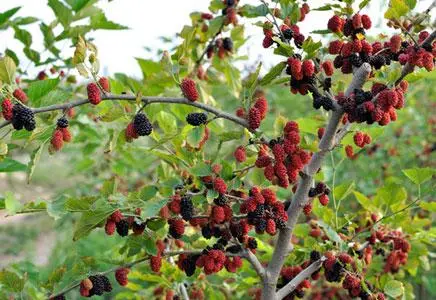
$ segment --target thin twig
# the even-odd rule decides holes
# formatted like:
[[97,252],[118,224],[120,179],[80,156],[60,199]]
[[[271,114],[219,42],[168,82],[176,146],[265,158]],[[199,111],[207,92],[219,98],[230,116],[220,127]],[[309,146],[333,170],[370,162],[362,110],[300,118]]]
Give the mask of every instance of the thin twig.
[[[166,97],[148,97],[144,96],[141,99],[144,104],[163,103],[181,104],[196,107],[205,111],[209,112],[213,114],[219,118],[223,118],[231,121],[248,129],[249,129],[248,122],[244,119],[240,118],[235,115],[222,111],[216,108],[203,103],[190,101],[186,98]],[[53,105],[37,108],[32,108],[32,110],[35,114],[52,111],[59,110],[67,109],[78,106],[90,103],[88,99],[81,99],[76,101]],[[132,95],[103,95],[102,98],[103,101],[116,101],[120,100],[127,101],[136,101],[136,96]],[[0,124],[0,129],[10,124],[10,121],[6,121]]]

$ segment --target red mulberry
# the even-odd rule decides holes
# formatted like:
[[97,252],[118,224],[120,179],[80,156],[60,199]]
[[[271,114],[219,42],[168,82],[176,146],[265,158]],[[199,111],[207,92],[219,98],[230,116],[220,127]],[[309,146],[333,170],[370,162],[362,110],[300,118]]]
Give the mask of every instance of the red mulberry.
[[96,105],[98,105],[101,101],[101,93],[99,88],[96,83],[89,83],[87,87],[87,90],[88,98],[91,104]]
[[61,150],[63,146],[63,135],[61,130],[59,129],[57,129],[53,132],[51,140],[51,144],[54,150],[57,151]]
[[129,271],[130,273],[130,269],[126,268],[120,268],[115,271],[115,277],[117,282],[122,286],[126,286],[128,283],[128,276],[127,278]]
[[332,41],[329,45],[329,49],[328,47],[329,54],[335,55],[340,53],[341,51],[342,45],[343,47],[343,42],[339,40],[334,40],[336,41]]
[[288,64],[290,68],[292,76],[298,78],[302,76],[302,64],[300,60],[295,58],[289,58],[288,60]]
[[188,100],[193,102],[198,100],[199,96],[196,86],[196,85],[195,81],[189,78],[184,78],[181,83],[180,87],[181,89],[183,94]]
[[325,194],[323,194],[318,197],[319,201],[322,206],[327,206],[329,201],[329,197]]
[[359,131],[360,132],[356,132],[353,138],[356,145],[357,146],[361,148],[364,147],[365,143],[364,139],[364,135],[363,133]]
[[223,207],[219,206],[213,206],[211,214],[211,219],[216,223],[222,223],[225,219],[225,215]]
[[342,32],[343,28],[344,22],[339,16],[335,15],[334,16],[330,18],[327,25],[328,29],[332,31],[337,33]]
[[354,153],[353,149],[351,145],[347,145],[345,148],[345,151],[348,158],[354,158]]
[[13,105],[10,99],[7,98],[3,100],[2,105],[2,113],[4,118],[9,121],[12,120],[13,115],[12,111]]
[[168,220],[169,226],[169,232],[174,238],[179,239],[184,233],[184,224],[183,220],[179,219],[170,219],[172,220]]
[[254,107],[258,109],[260,113],[261,119],[264,119],[266,115],[268,108],[268,104],[267,100],[263,97],[261,97],[257,99],[254,105]]
[[313,209],[312,203],[308,202],[310,203],[307,203],[305,206],[304,204],[303,211],[306,216],[310,216],[310,215],[312,211],[312,207]]
[[361,18],[362,25],[364,28],[365,29],[370,29],[372,24],[370,17],[367,15],[362,15]]
[[25,104],[28,102],[28,98],[24,91],[23,90],[18,88],[19,89],[15,89],[13,93],[13,96],[21,102]]
[[220,194],[225,194],[227,190],[227,186],[225,182],[222,178],[215,178],[214,182],[213,183],[214,190]]
[[244,108],[241,107],[236,110],[236,115],[241,118],[244,118],[245,116],[245,112]]
[[251,107],[253,108],[250,108],[248,119],[249,127],[252,130],[254,130],[260,127],[261,119],[261,114],[257,108],[255,107]]
[[319,139],[321,139],[323,136],[325,132],[325,128],[323,126],[322,128],[318,128],[318,130],[317,134]]
[[105,225],[105,230],[106,234],[110,236],[111,235],[113,235],[116,229],[116,223],[114,221],[108,220],[107,221]]
[[314,73],[315,69],[313,61],[309,60],[304,60],[302,64],[302,69],[304,76],[309,77],[311,77]]
[[108,78],[104,77],[101,77],[99,80],[100,87],[105,91],[109,93],[110,91],[110,84]]
[[159,272],[162,265],[162,258],[159,254],[158,256],[151,256],[150,261],[150,266],[152,271],[156,273],[158,273]]
[[243,146],[239,146],[235,151],[234,154],[234,158],[235,156],[236,161],[240,162],[244,162],[246,159],[246,152],[244,147]]
[[401,43],[402,41],[400,36],[398,35],[393,35],[390,39],[390,48],[393,53],[397,53],[399,51],[401,47]]
[[331,61],[328,60],[328,61],[323,62],[322,64],[322,68],[327,76],[332,76],[334,71],[333,65]]

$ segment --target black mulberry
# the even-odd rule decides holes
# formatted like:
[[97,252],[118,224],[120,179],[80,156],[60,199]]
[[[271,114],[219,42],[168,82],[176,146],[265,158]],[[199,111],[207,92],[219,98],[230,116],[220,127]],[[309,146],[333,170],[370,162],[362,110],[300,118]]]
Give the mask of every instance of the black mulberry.
[[193,126],[198,126],[206,123],[207,121],[207,115],[204,113],[191,113],[187,115],[186,119],[187,123]]
[[129,228],[129,224],[127,220],[124,219],[117,223],[116,224],[116,229],[118,234],[123,237],[128,235]]
[[144,113],[138,113],[135,117],[134,119],[133,126],[136,132],[139,136],[147,136],[151,134],[153,128],[152,125],[149,120]]

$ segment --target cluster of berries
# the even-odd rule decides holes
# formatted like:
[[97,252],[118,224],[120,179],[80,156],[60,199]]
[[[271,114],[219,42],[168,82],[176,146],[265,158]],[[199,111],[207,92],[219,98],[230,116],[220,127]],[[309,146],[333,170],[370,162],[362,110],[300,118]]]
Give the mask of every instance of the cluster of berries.
[[[115,212],[110,215],[106,221],[105,227],[105,231],[107,235],[113,235],[116,230],[119,235],[123,237],[127,236],[130,228],[133,232],[136,235],[142,234],[146,227],[146,223],[137,220],[137,218],[130,216],[126,218],[123,215],[120,210],[116,210]],[[136,214],[140,216],[140,209],[136,209]]]
[[224,265],[226,262],[226,256],[224,252],[223,251],[214,249],[208,250],[204,249],[200,257],[196,260],[196,266],[204,269],[204,273],[207,275],[219,272],[222,268],[223,270]]
[[162,259],[163,253],[165,249],[165,245],[163,241],[161,240],[157,240],[156,243],[156,247],[158,252],[156,256],[151,256],[150,259],[150,267],[152,271],[157,273],[160,271],[162,264]]
[[362,148],[366,145],[370,144],[371,142],[371,136],[365,133],[359,131],[354,134],[353,138],[355,145],[361,148]]
[[223,16],[225,16],[224,23],[226,25],[233,24],[234,26],[238,25],[238,21],[237,16],[238,12],[236,7],[238,4],[239,0],[223,0],[223,2],[225,6],[222,11]]
[[330,194],[330,190],[326,185],[326,184],[322,182],[318,182],[313,188],[310,188],[308,195],[310,198],[317,197],[321,205],[324,206],[328,205],[329,199],[328,195]]
[[[264,48],[268,48],[274,44],[273,37],[278,37],[284,42],[289,42],[293,39],[294,43],[296,47],[301,48],[302,45],[306,37],[300,32],[299,26],[295,24],[291,24],[290,18],[286,17],[280,27],[280,33],[275,34],[273,30],[273,24],[267,20],[263,25],[263,29],[264,37],[262,44]],[[308,4],[304,3],[300,9],[300,17],[299,21],[303,21],[306,15],[310,12],[310,8]],[[275,9],[273,12],[276,17],[281,17],[281,12],[279,9]]]
[[126,141],[130,142],[134,139],[136,139],[140,136],[147,136],[151,134],[153,129],[153,127],[151,123],[147,117],[144,113],[141,112],[136,114],[132,122],[129,123],[125,130],[125,133]]
[[194,102],[198,100],[199,98],[199,94],[196,85],[195,81],[188,77],[183,79],[180,85],[181,90],[184,96],[185,97],[190,101]]
[[259,128],[262,121],[266,116],[268,109],[268,103],[266,99],[263,95],[260,95],[254,102],[254,103],[247,114],[245,110],[241,107],[236,110],[236,114],[238,117],[247,119],[248,123],[249,123],[249,127],[251,130],[255,130]]
[[[300,266],[285,266],[281,269],[280,276],[277,286],[278,289],[284,286],[297,276],[297,275],[313,261],[306,261]],[[294,289],[295,290],[282,299],[294,299],[295,297],[299,298],[303,298],[305,295],[305,289],[309,289],[311,287],[311,283],[309,279],[305,279]],[[312,279],[318,279],[319,275],[319,271],[313,273],[317,275],[312,275]]]
[[299,93],[306,96],[311,85],[315,84],[315,79],[314,75],[319,71],[315,67],[315,63],[311,60],[306,60],[302,61],[300,54],[296,54],[287,59],[287,64],[286,73],[291,76],[290,82],[291,92],[295,94]]
[[271,235],[275,235],[277,230],[285,228],[288,217],[286,213],[284,203],[277,201],[276,194],[270,189],[261,189],[257,187],[253,187],[250,191],[249,196],[240,206],[240,213],[247,213],[247,220],[249,225],[254,225],[257,233],[260,234],[266,232]]
[[377,82],[373,84],[371,91],[364,91],[360,89],[356,89],[350,97],[345,96],[342,93],[336,96],[337,103],[341,105],[346,114],[345,115],[343,121],[344,125],[347,121],[351,123],[356,122],[360,123],[365,122],[368,124],[372,124],[377,121],[379,125],[384,126],[392,121],[396,121],[397,117],[396,110],[404,107],[404,94],[407,90],[408,86],[407,82],[403,80],[398,87],[388,89],[386,85]]
[[51,138],[49,150],[50,153],[58,151],[62,149],[64,141],[65,142],[70,142],[72,138],[71,134],[68,128],[69,124],[68,120],[64,117],[62,117],[57,120],[57,127],[54,131]]
[[91,297],[95,295],[100,296],[104,294],[104,292],[111,292],[112,290],[112,286],[107,276],[101,275],[93,275],[81,281],[80,286],[80,292],[81,296],[86,297]]
[[98,105],[102,100],[102,91],[106,93],[110,93],[110,87],[109,80],[105,77],[101,77],[98,82],[98,83],[93,82],[88,84],[87,87],[87,93],[89,102],[94,105]]
[[[410,65],[419,67],[420,68],[424,67],[429,72],[433,70],[434,66],[434,60],[436,53],[436,42],[433,42],[432,45],[423,45],[424,41],[428,38],[430,34],[426,31],[419,32],[419,38],[418,42],[422,47],[417,47],[411,43],[407,45],[402,43],[402,54],[400,50],[399,54],[398,59],[401,64],[409,63]],[[392,52],[392,44],[392,39],[391,42],[391,50]]]
[[225,56],[231,54],[233,50],[233,41],[230,37],[226,37],[224,38],[219,38],[213,43],[209,44],[206,50],[206,52],[207,58],[211,59],[214,55],[216,52],[220,59],[227,57]]
[[[265,178],[274,183],[286,189],[290,184],[295,183],[298,177],[299,173],[310,160],[311,156],[309,153],[299,147],[300,141],[300,137],[298,124],[293,121],[288,121],[284,128],[283,137],[271,140],[268,146],[262,144],[262,147],[258,153],[258,157],[255,163],[256,167],[260,168],[264,168],[264,172]],[[270,149],[274,157],[270,156],[269,151]]]
[[[378,240],[382,245],[392,245],[390,248],[392,249],[390,253],[385,257],[385,261],[384,272],[389,272],[394,273],[398,272],[401,265],[406,265],[408,258],[408,254],[411,249],[411,245],[406,239],[404,235],[401,231],[395,230],[389,230],[384,227],[382,227],[377,230],[372,232],[371,236],[368,238],[368,242],[372,245],[376,245]],[[379,248],[375,253],[385,256],[385,252],[383,248]]]

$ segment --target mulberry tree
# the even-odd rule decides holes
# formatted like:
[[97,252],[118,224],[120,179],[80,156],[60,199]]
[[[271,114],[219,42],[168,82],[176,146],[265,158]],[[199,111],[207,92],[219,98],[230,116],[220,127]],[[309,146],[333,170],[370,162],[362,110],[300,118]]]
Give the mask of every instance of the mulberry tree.
[[[24,203],[13,194],[18,188],[2,192],[0,206],[9,216],[40,213],[54,220],[61,237],[53,251],[51,263],[42,267],[22,263],[11,264],[0,273],[0,288],[6,300],[22,294],[31,299],[64,299],[111,295],[121,299],[145,298],[168,299],[381,299],[392,298],[413,299],[413,289],[427,283],[424,274],[431,266],[428,247],[434,240],[432,190],[429,181],[434,174],[429,157],[435,148],[429,144],[417,165],[388,174],[390,161],[400,154],[390,147],[387,156],[378,155],[384,144],[400,144],[401,127],[412,125],[423,92],[434,77],[436,44],[431,15],[434,3],[424,12],[415,11],[416,1],[391,0],[384,11],[383,34],[375,34],[376,20],[365,11],[370,1],[331,1],[317,8],[308,1],[283,0],[259,2],[253,5],[236,0],[212,0],[208,12],[192,12],[190,25],[186,25],[178,35],[178,45],[159,52],[159,61],[136,58],[144,76],[140,79],[120,73],[108,76],[101,73],[99,53],[108,49],[92,38],[94,30],[124,30],[123,26],[108,20],[95,1],[48,1],[57,18],[49,24],[32,17],[15,17],[19,7],[0,14],[0,30],[15,30],[15,37],[24,44],[23,53],[39,72],[33,79],[15,52],[7,48],[0,62],[1,96],[0,151],[0,172],[26,172],[28,184],[42,165],[61,164],[69,171],[55,180],[58,185],[49,200],[31,199]],[[260,65],[240,71],[241,51],[247,39],[243,28],[253,23],[259,33],[249,39],[264,49],[262,56],[278,62],[270,68]],[[46,49],[42,54],[33,49],[31,36],[24,26],[39,22]],[[312,14],[327,16],[327,22],[307,31],[305,24]],[[59,41],[70,43],[73,50],[59,49]],[[26,165],[21,162],[23,155],[31,159]],[[374,170],[368,163],[385,166]],[[434,118],[428,121],[434,133]],[[59,182],[74,182],[65,188]],[[395,135],[385,133],[395,127]]]

